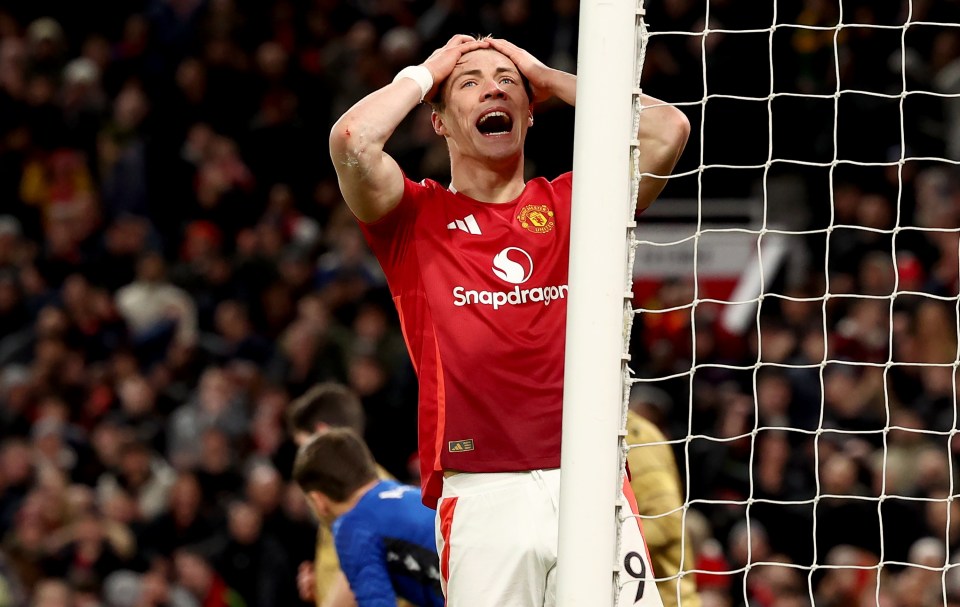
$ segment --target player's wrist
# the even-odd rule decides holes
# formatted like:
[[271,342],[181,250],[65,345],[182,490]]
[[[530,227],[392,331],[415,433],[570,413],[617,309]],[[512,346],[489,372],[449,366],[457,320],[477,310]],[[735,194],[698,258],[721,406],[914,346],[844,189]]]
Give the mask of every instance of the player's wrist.
[[434,79],[432,74],[429,69],[422,65],[412,65],[404,68],[399,71],[394,78],[393,83],[403,79],[409,79],[414,81],[420,88],[421,92],[420,101],[423,102],[434,85]]

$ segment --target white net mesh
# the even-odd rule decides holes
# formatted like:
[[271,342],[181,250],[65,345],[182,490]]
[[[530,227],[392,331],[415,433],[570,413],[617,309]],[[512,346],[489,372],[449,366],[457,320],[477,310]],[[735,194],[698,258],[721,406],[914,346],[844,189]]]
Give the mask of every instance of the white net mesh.
[[[626,321],[630,358],[624,403],[659,429],[642,435],[633,417],[627,425],[631,460],[644,470],[634,484],[665,605],[960,605],[960,512],[955,481],[960,284],[960,28],[957,2],[776,1],[765,7],[715,0],[663,1],[646,4],[649,44],[642,60],[644,89],[683,108],[694,126],[686,152],[662,197],[642,217],[632,239],[633,311]],[[675,482],[662,457],[666,446],[680,473]],[[669,581],[696,580],[697,595],[686,585]]]

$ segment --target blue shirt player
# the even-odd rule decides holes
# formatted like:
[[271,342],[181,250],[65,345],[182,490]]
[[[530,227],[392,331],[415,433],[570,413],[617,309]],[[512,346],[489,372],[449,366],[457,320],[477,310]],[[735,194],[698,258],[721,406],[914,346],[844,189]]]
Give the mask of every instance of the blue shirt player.
[[293,476],[319,518],[332,523],[333,536],[341,566],[359,607],[396,607],[398,597],[422,607],[440,607],[444,605],[434,529],[435,513],[422,504],[419,489],[393,481],[379,479],[375,462],[367,447],[356,433],[348,429],[334,429],[316,436],[299,449],[294,465]]

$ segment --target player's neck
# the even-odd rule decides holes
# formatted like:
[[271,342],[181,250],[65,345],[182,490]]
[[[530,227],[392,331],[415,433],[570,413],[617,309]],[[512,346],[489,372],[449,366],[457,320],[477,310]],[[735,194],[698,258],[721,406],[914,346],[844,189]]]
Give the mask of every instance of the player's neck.
[[523,174],[524,163],[522,155],[517,159],[495,164],[489,161],[470,158],[451,159],[451,183],[452,189],[478,201],[493,203],[502,203],[511,201],[517,198],[523,190],[525,184]]
[[331,510],[335,517],[339,517],[353,509],[364,496],[380,482],[379,477],[362,486],[355,491],[348,497],[346,501],[333,504]]

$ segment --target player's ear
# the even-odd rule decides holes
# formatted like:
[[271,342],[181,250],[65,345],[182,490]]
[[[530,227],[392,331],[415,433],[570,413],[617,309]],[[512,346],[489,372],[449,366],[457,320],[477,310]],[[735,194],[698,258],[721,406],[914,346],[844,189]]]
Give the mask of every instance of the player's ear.
[[434,110],[431,115],[431,122],[434,130],[437,135],[445,137],[448,133],[443,118],[440,113]]
[[533,110],[532,105],[528,110],[528,127],[532,127],[534,123]]
[[305,493],[308,504],[313,512],[318,518],[323,519],[328,516],[326,498],[321,492],[315,491],[310,491]]

